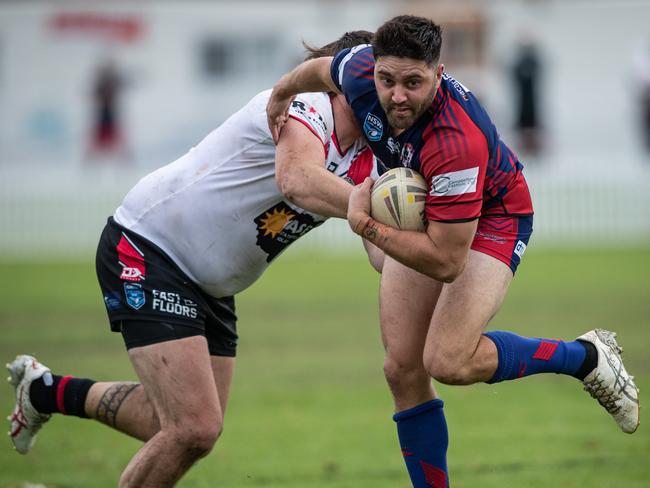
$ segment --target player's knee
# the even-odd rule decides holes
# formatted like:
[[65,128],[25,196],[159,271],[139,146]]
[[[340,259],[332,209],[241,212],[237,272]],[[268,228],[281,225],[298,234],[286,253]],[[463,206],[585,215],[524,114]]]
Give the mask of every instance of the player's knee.
[[455,360],[442,354],[436,353],[425,353],[424,360],[425,369],[431,377],[442,384],[453,385],[460,385],[467,384],[467,376],[462,364]]
[[177,447],[181,449],[188,458],[198,459],[207,455],[213,448],[222,431],[223,424],[220,420],[208,419],[189,419],[191,423],[184,422],[180,425],[176,426],[172,429],[171,436]]
[[412,390],[418,386],[422,382],[428,383],[428,379],[425,374],[420,362],[414,363],[403,361],[387,356],[384,361],[384,375],[391,390],[396,394],[403,390]]

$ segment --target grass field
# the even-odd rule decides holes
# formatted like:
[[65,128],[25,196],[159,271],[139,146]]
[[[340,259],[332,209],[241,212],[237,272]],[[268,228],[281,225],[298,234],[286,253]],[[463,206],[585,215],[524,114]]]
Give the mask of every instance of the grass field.
[[[378,278],[361,258],[289,256],[282,257],[257,284],[238,298],[240,351],[224,434],[211,454],[197,465],[179,485],[185,487],[303,487],[398,488],[409,486],[391,418],[392,402],[384,384],[376,302]],[[572,379],[549,374],[493,386],[441,387],[450,433],[449,466],[454,487],[650,487],[650,430],[643,424],[634,436],[623,435],[605,412]],[[528,253],[501,312],[490,326],[530,335],[571,338],[597,325],[618,330],[628,366],[643,390],[650,392],[650,252],[650,248],[624,251],[541,251]],[[91,377],[98,380],[135,379],[118,335],[109,333],[90,258],[80,263],[0,264],[0,361],[10,360],[18,353],[33,353],[56,372]],[[8,439],[0,442],[0,488],[21,487],[26,481],[51,487],[115,487],[121,471],[140,444],[91,421],[56,416],[45,428],[29,456],[14,454]],[[9,414],[13,400],[10,385],[0,385],[0,409]]]

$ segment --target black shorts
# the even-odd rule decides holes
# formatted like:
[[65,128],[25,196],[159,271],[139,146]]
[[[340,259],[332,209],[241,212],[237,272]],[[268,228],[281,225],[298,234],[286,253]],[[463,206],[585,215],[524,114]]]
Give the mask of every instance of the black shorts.
[[155,244],[118,224],[110,217],[102,233],[96,254],[96,270],[112,330],[123,334],[127,348],[142,346],[201,334],[206,337],[211,355],[235,357],[237,339],[234,297],[214,298],[204,292]]

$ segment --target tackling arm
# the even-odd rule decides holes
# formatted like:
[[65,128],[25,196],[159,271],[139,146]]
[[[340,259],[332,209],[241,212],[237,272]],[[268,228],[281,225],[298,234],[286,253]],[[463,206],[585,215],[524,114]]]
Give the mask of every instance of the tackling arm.
[[275,164],[276,179],[279,189],[288,200],[306,210],[317,213],[323,216],[345,218],[350,193],[353,187],[349,183],[329,172],[325,167],[325,158],[323,144],[314,134],[301,123],[290,118],[285,125],[277,145]]
[[464,268],[477,225],[478,220],[460,223],[446,223],[429,221],[426,232],[420,232],[399,230],[380,223],[370,217],[369,212],[370,191],[373,181],[368,178],[363,183],[351,191],[347,217],[352,230],[401,263],[436,280],[449,283],[455,280]]
[[286,114],[293,97],[299,93],[312,92],[331,92],[340,93],[331,78],[330,69],[333,57],[323,57],[304,62],[289,73],[284,75],[275,85],[267,105],[267,120],[274,142],[278,144],[280,131],[287,120]]

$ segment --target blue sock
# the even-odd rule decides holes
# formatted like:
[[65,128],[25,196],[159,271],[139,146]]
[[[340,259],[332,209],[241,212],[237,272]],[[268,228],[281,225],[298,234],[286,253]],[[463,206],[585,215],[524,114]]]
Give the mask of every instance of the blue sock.
[[495,343],[498,353],[498,367],[492,379],[487,383],[494,383],[506,380],[510,380],[541,373],[553,373],[569,375],[582,379],[584,375],[584,364],[587,356],[587,350],[585,345],[579,341],[566,342],[557,340],[522,337],[512,333],[503,331],[494,331],[483,334]]
[[449,488],[449,483],[446,459],[446,455],[448,444],[448,434],[446,422],[443,410],[444,402],[439,399],[434,399],[407,410],[396,413],[392,418],[396,423],[403,456],[414,488]]

